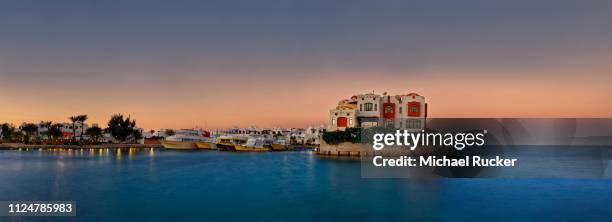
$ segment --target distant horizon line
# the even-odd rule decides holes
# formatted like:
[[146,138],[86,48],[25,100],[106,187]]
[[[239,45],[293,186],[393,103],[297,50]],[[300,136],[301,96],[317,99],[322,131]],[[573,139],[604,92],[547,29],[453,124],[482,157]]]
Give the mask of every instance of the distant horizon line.
[[[305,129],[309,127],[318,127],[320,126],[327,127],[330,123],[309,124],[298,126],[287,124],[281,124],[273,126],[261,126],[254,124],[246,126],[242,124],[238,124],[230,126],[211,127],[207,127],[199,125],[195,125],[191,127],[143,127],[138,125],[138,119],[132,119],[136,121],[137,127],[145,129],[154,130],[165,129],[193,129],[197,128],[204,129],[218,129],[241,128],[247,128],[251,127],[260,128],[282,128],[286,129],[295,128],[300,128]],[[612,119],[612,115],[608,116],[584,116],[578,117],[560,116],[538,117],[534,116],[512,117],[498,117],[486,116],[482,117],[468,116],[451,116],[431,117],[427,117],[428,120],[435,119]],[[0,125],[5,123],[18,127],[22,124],[26,124],[30,123],[37,124],[44,122],[48,122],[45,120],[38,121],[20,121],[16,122],[0,121]],[[97,121],[91,122],[85,121],[85,124],[91,125],[96,124],[100,127],[107,125],[103,124]],[[68,121],[59,121],[47,120],[53,123],[68,124],[73,124]]]

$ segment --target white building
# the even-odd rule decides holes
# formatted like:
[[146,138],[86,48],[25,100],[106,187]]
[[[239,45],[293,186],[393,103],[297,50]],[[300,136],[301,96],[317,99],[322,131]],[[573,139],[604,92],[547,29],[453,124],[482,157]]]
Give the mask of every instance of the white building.
[[325,126],[322,125],[318,127],[310,127],[305,130],[304,135],[304,139],[306,144],[318,145],[320,144],[320,140],[322,135],[326,130]]
[[346,128],[351,128],[360,126],[356,122],[357,114],[357,97],[353,96],[350,100],[346,99],[340,101],[335,109],[330,110],[330,124],[327,130],[334,131],[340,129],[342,130]]
[[[59,123],[60,126],[60,130],[63,134],[63,139],[68,139],[73,138],[73,133],[76,132],[76,136],[77,140],[81,140],[81,132],[84,140],[90,138],[86,134],[86,132],[89,127],[88,123],[74,122],[74,132],[72,123]],[[36,136],[40,139],[46,139],[46,135],[48,135],[49,127],[46,122],[42,121],[36,124],[37,128],[37,132]],[[27,123],[23,122],[19,127],[20,131]],[[92,125],[97,126],[97,123]]]
[[348,99],[341,100],[336,108],[330,110],[329,119],[330,117],[330,123],[327,128],[330,131],[343,130],[347,128],[358,127],[371,127],[380,126],[384,127],[405,129],[417,131],[425,128],[425,122],[427,115],[427,104],[424,97],[415,93],[411,93],[392,96],[385,93],[382,95],[371,93],[355,95]]
[[[74,125],[74,130],[73,128],[73,124],[71,123],[61,123],[62,128],[60,128],[65,138],[68,138],[73,137],[73,133],[75,133],[77,141],[78,140],[82,139],[86,139],[89,137],[86,135],[86,131],[89,127],[88,124],[79,122],[75,122]],[[81,135],[83,135],[83,138],[81,138]]]

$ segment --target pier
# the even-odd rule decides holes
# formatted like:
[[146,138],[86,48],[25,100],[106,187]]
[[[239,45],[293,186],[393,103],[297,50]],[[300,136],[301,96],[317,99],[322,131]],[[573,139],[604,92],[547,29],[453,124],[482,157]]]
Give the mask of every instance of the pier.
[[321,144],[319,149],[317,152],[318,155],[333,156],[356,156],[356,157],[360,156],[365,155],[365,153],[363,149],[361,144],[355,143],[345,142],[335,145],[328,144],[323,140],[321,140]]

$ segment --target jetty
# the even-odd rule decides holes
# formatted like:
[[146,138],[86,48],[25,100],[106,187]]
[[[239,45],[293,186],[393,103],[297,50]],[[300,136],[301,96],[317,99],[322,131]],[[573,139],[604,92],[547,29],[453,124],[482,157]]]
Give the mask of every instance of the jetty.
[[344,142],[339,144],[332,145],[327,143],[323,140],[321,140],[321,143],[320,147],[317,152],[318,155],[331,156],[354,156],[358,157],[359,156],[366,155],[366,154],[363,149],[361,144],[357,143]]

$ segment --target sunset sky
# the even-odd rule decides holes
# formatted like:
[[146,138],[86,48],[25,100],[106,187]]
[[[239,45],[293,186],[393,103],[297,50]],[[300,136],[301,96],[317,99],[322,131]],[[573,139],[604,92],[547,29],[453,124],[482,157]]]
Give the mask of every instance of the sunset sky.
[[0,0],[0,122],[37,122],[43,120],[66,122],[69,115],[89,114],[89,123],[105,124],[112,113],[122,113],[134,117],[139,125],[147,129],[204,127],[261,126],[305,127],[327,123],[328,112],[339,100],[355,94],[370,92],[400,94],[415,92],[426,96],[431,117],[612,117],[612,1],[519,0],[513,1],[468,0],[456,1],[347,1],[343,0],[275,1],[262,0],[176,1],[72,1],[52,0],[46,1]]

